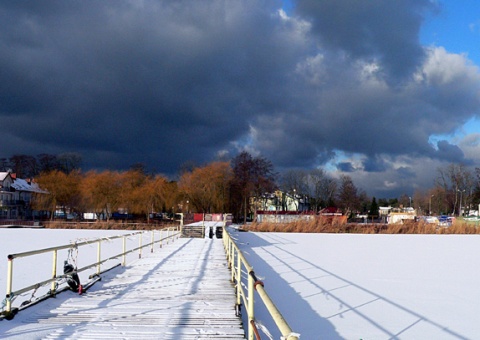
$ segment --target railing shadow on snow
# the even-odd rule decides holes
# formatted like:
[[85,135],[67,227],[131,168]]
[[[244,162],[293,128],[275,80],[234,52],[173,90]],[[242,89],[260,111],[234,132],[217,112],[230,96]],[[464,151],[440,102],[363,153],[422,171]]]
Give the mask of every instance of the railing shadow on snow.
[[[316,294],[322,294],[336,301],[342,306],[347,308],[335,315],[330,315],[329,318],[338,315],[342,315],[348,312],[352,312],[378,329],[391,339],[398,339],[400,335],[421,321],[427,323],[454,338],[459,339],[466,340],[466,337],[392,300],[366,288],[327,269],[321,267],[316,264],[289,251],[282,248],[281,245],[293,243],[289,240],[276,235],[269,235],[273,242],[269,242],[256,236],[252,233],[249,233],[248,244],[245,248],[262,247],[265,252],[297,276],[303,281],[307,282],[320,291]],[[415,319],[410,325],[396,332],[388,331],[381,323],[360,310],[360,308],[366,305],[378,302],[383,302],[397,309],[414,317]],[[313,278],[309,277],[293,267],[293,261],[305,264],[320,271],[323,276],[337,279],[345,285],[332,289],[323,287],[314,280],[320,277]],[[352,305],[343,298],[335,294],[335,291],[346,287],[351,287],[371,296],[372,298],[367,302],[357,305]],[[292,289],[290,284],[280,279],[280,275],[273,269],[270,264],[260,257],[255,257],[255,263],[259,265],[263,270],[270,271],[276,279],[284,282],[281,289],[283,296],[285,289]],[[319,327],[318,333],[309,331],[310,336],[317,336],[320,334],[324,337],[330,339],[342,339],[339,335]],[[318,313],[310,309],[315,315],[310,316],[306,315],[306,311],[302,309],[302,319],[305,320],[311,317],[319,319],[316,325],[327,319],[319,316]],[[268,250],[266,246],[272,246],[283,253],[282,257]],[[294,300],[296,305],[301,301],[309,296],[303,296],[303,298]]]

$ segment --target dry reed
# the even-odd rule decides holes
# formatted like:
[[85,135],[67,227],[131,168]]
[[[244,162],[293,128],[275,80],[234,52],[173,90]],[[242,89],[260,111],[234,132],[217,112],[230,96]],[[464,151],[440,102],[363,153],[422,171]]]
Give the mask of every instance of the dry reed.
[[438,226],[434,224],[430,224],[423,222],[413,222],[402,224],[382,224],[360,223],[338,223],[334,220],[333,222],[317,218],[306,221],[296,221],[288,223],[270,223],[266,222],[260,223],[253,223],[247,226],[243,226],[243,230],[259,232],[283,232],[306,233],[346,233],[369,234],[480,234],[480,228],[474,225],[461,221],[455,221],[452,226],[448,227]]

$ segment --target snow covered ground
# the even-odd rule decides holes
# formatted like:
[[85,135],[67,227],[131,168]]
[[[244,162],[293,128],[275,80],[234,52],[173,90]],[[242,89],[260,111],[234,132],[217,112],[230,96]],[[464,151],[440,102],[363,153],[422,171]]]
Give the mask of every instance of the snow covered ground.
[[[369,235],[335,234],[246,233],[233,231],[233,235],[253,266],[258,277],[265,282],[265,287],[294,331],[300,333],[302,339],[480,339],[480,334],[480,272],[480,257],[477,253],[480,245],[479,235]],[[0,265],[0,292],[5,292],[6,258],[7,254],[64,244],[79,239],[119,234],[119,231],[0,229]],[[40,272],[40,268],[30,262],[19,263],[14,264],[14,271],[24,272],[18,280],[21,281]],[[257,310],[257,318],[278,340],[280,335],[264,309]],[[51,255],[43,261],[48,276],[51,270]],[[0,330],[3,323],[17,321],[0,321]],[[80,253],[78,259],[84,258],[84,253]]]
[[[478,253],[480,246],[480,237],[476,235],[365,235],[343,234],[239,233],[234,235],[257,274],[264,281],[266,290],[274,300],[293,331],[301,333],[301,339],[480,339],[480,271],[480,257]],[[273,322],[261,314],[262,323],[273,333],[276,340],[279,336]]]

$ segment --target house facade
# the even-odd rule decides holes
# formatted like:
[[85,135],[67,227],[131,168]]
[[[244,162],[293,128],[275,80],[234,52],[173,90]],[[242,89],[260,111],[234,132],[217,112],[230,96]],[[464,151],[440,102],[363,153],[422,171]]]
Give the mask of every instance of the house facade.
[[265,193],[259,197],[255,197],[251,198],[251,206],[253,207],[252,211],[281,211],[300,212],[309,210],[309,205],[307,196],[294,195],[280,191],[281,190],[277,190],[273,193]]
[[10,172],[0,172],[0,219],[10,219],[11,217],[13,205],[13,193],[12,189],[13,179]]
[[45,190],[41,190],[37,184],[30,180],[16,178],[15,174],[8,172],[0,172],[0,219],[15,220],[24,220],[33,219],[34,213],[31,206],[32,198],[35,193],[39,193],[46,194]]

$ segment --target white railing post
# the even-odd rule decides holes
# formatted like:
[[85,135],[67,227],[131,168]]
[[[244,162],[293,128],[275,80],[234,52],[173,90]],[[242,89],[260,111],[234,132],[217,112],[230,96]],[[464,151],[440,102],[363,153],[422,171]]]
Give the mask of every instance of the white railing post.
[[101,241],[100,239],[97,243],[97,272],[96,270],[97,275],[100,275],[101,269],[101,264],[100,266],[101,258]]
[[162,248],[162,244],[163,240],[162,235],[163,237],[162,233],[163,235],[163,229],[161,229],[160,232],[160,240],[159,244],[160,248]]
[[57,250],[54,250],[53,252],[52,271],[52,279],[53,281],[51,283],[51,294],[54,295],[55,293],[56,288],[56,284],[55,280],[57,275]]
[[142,255],[142,239],[143,233],[140,233],[139,236],[139,253],[138,255],[140,259]]
[[7,280],[6,301],[6,312],[9,313],[11,312],[12,292],[12,288],[13,270],[13,258],[8,258]]
[[154,251],[154,230],[152,230],[151,233],[151,253],[155,252]]
[[[228,266],[231,270],[231,282],[234,282],[235,274],[236,274],[235,265],[235,251],[234,253],[233,251],[232,256],[228,261]],[[237,256],[238,258],[238,253]]]
[[254,281],[252,275],[251,276],[249,272],[248,277],[248,304],[247,308],[248,314],[248,339],[250,340],[254,340],[254,331],[253,327],[254,317]]
[[122,265],[123,266],[125,267],[126,265],[126,236],[123,236],[122,241],[122,252],[123,256]]
[[237,270],[236,277],[237,283],[236,281],[237,289],[237,305],[240,305],[241,303],[241,258],[239,253],[237,251],[237,266],[236,270]]
[[227,262],[228,263],[230,264],[230,254],[231,240],[232,239],[228,238],[225,245],[225,249]]

